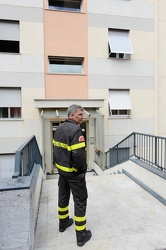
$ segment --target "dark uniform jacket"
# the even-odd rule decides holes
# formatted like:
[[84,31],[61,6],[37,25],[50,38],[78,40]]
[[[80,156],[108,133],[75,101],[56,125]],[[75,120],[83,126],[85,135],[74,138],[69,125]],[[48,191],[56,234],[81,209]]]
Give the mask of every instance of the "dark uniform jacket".
[[67,176],[72,176],[81,174],[86,172],[87,170],[86,156],[85,147],[85,141],[81,128],[75,121],[68,119],[66,121],[59,126],[56,130],[54,134],[53,145],[54,143],[54,158],[56,166],[57,167],[60,174]]

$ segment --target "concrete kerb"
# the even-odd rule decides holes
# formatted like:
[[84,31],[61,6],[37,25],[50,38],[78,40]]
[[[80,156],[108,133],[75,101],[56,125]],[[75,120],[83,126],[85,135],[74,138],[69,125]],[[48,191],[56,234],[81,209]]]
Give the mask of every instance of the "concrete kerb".
[[0,223],[1,227],[0,232],[0,249],[3,250],[18,249],[30,250],[34,248],[34,239],[38,212],[39,202],[41,192],[42,182],[45,177],[44,176],[42,169],[40,165],[35,165],[32,172],[30,176],[20,177],[16,179],[4,179],[0,180]]

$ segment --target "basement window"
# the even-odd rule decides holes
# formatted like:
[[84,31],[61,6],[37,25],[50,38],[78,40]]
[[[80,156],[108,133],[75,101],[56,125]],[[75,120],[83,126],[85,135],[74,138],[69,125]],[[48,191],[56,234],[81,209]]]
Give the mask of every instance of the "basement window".
[[83,72],[83,58],[67,57],[49,57],[49,71],[50,73],[61,74],[82,74]]
[[80,12],[81,12],[81,2],[83,1],[79,0],[50,0],[48,1],[49,5],[49,9],[58,10],[65,11]]
[[20,48],[19,28],[19,21],[18,21],[0,20],[0,52],[13,53],[18,53],[20,52]]
[[5,118],[9,119],[12,118],[21,118],[21,89],[19,88],[2,88],[4,87],[0,88],[0,119]]
[[131,44],[131,42],[129,36],[129,31],[127,30],[121,30],[113,29],[109,29],[108,32],[108,44],[109,56],[110,58],[123,59],[130,59],[130,55],[133,54],[133,50]]
[[109,97],[110,115],[113,117],[123,117],[125,118],[130,117],[132,109],[132,107],[129,94],[129,90],[110,90],[109,93]]

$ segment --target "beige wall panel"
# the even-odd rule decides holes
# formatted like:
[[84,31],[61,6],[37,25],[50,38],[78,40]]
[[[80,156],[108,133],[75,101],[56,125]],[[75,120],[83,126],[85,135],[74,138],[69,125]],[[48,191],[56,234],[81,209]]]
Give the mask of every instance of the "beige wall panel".
[[104,89],[100,88],[102,89],[91,89],[87,90],[89,91],[89,96],[88,94],[89,99],[94,99],[92,98],[96,99],[95,98],[99,99],[97,98],[102,99],[108,98],[108,89]]
[[143,89],[145,90],[131,90],[130,93],[130,100],[131,98],[133,117],[136,118],[140,117],[142,118],[153,117],[154,115],[154,91],[152,90],[147,90]]
[[89,27],[88,30],[88,56],[91,57],[108,57],[108,29],[104,28]]
[[60,56],[73,56],[86,57],[87,55],[87,27],[86,16],[85,14],[65,12],[46,10],[45,13],[45,54],[51,56],[55,56],[53,55]]
[[159,27],[158,32],[159,32],[158,37],[158,47],[159,59],[158,63],[159,69],[159,76],[166,77],[166,66],[165,68],[166,60],[166,44],[165,40],[166,36],[166,22],[164,21],[160,21],[158,24]]
[[46,76],[47,87],[46,88],[46,98],[88,98],[88,91],[87,80],[87,76],[73,75],[51,75],[51,74]]
[[132,119],[126,118],[108,118],[110,119],[106,119],[105,124],[105,135],[109,136],[109,135],[113,136],[116,135],[125,135],[123,136],[130,134],[132,130]]
[[157,3],[158,7],[158,14],[159,20],[163,20],[164,21],[165,20],[166,22],[166,13],[165,15],[166,7],[166,1],[164,0],[157,0],[159,1],[155,0],[159,3]]
[[32,54],[44,54],[44,49],[43,30],[43,25],[42,23],[28,22],[23,22],[23,20],[20,24],[20,34],[21,48],[21,53]]
[[88,89],[89,93],[88,98],[91,99],[102,99],[106,100],[104,102],[104,107],[99,109],[99,111],[102,115],[103,113],[105,118],[106,118],[109,116],[108,107],[108,89]]
[[11,121],[3,121],[2,125],[1,123],[0,138],[0,152],[3,153],[15,153],[15,152],[17,149],[19,147],[28,139],[33,135],[35,135],[39,143],[41,143],[41,128],[40,121],[39,119],[37,120],[29,120]]
[[107,127],[105,137],[105,147],[106,149],[112,147],[133,132],[136,132],[148,134],[154,134],[154,119],[152,118],[140,118],[136,119],[108,119],[108,124],[110,121],[110,125]]
[[159,132],[160,134],[162,133],[166,134],[166,78],[160,78],[159,81],[159,101],[158,99],[159,107],[158,111],[159,113],[159,120],[158,124],[159,128]]
[[131,57],[131,59],[136,60],[154,60],[155,45],[154,42],[154,33],[150,32],[136,31],[131,30],[133,31],[130,31],[130,38],[132,46],[134,53]]
[[35,119],[39,118],[39,113],[38,109],[35,108],[35,103],[34,99],[40,98],[44,98],[45,97],[44,88],[41,89],[37,88],[22,88],[22,92],[21,90],[22,96],[22,118],[25,119],[35,120]]

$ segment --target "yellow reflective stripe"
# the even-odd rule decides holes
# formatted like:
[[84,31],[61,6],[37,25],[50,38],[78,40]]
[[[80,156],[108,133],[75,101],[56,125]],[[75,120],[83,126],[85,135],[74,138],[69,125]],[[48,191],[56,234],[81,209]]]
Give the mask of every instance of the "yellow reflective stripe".
[[81,217],[74,216],[75,220],[75,221],[80,222],[82,222],[86,220],[86,217],[85,216]]
[[65,167],[60,165],[56,163],[56,167],[61,170],[65,172],[77,172],[78,170],[73,167],[71,168]]
[[62,208],[58,206],[58,211],[63,212],[68,210],[69,206],[68,206],[64,208]]
[[75,226],[75,228],[77,231],[81,231],[85,229],[86,229],[86,224],[82,226]]
[[77,144],[71,145],[71,150],[73,150],[85,147],[85,142],[82,142]]
[[69,215],[69,213],[68,213],[64,215],[58,215],[59,220],[60,219],[64,219],[68,217]]
[[61,147],[67,149],[69,151],[71,151],[71,146],[67,145],[68,144],[63,143],[53,140],[53,142],[54,146]]
[[81,148],[85,147],[85,142],[78,143],[70,146],[64,143],[63,143],[53,140],[53,145],[59,147],[67,149],[69,151],[75,150]]

